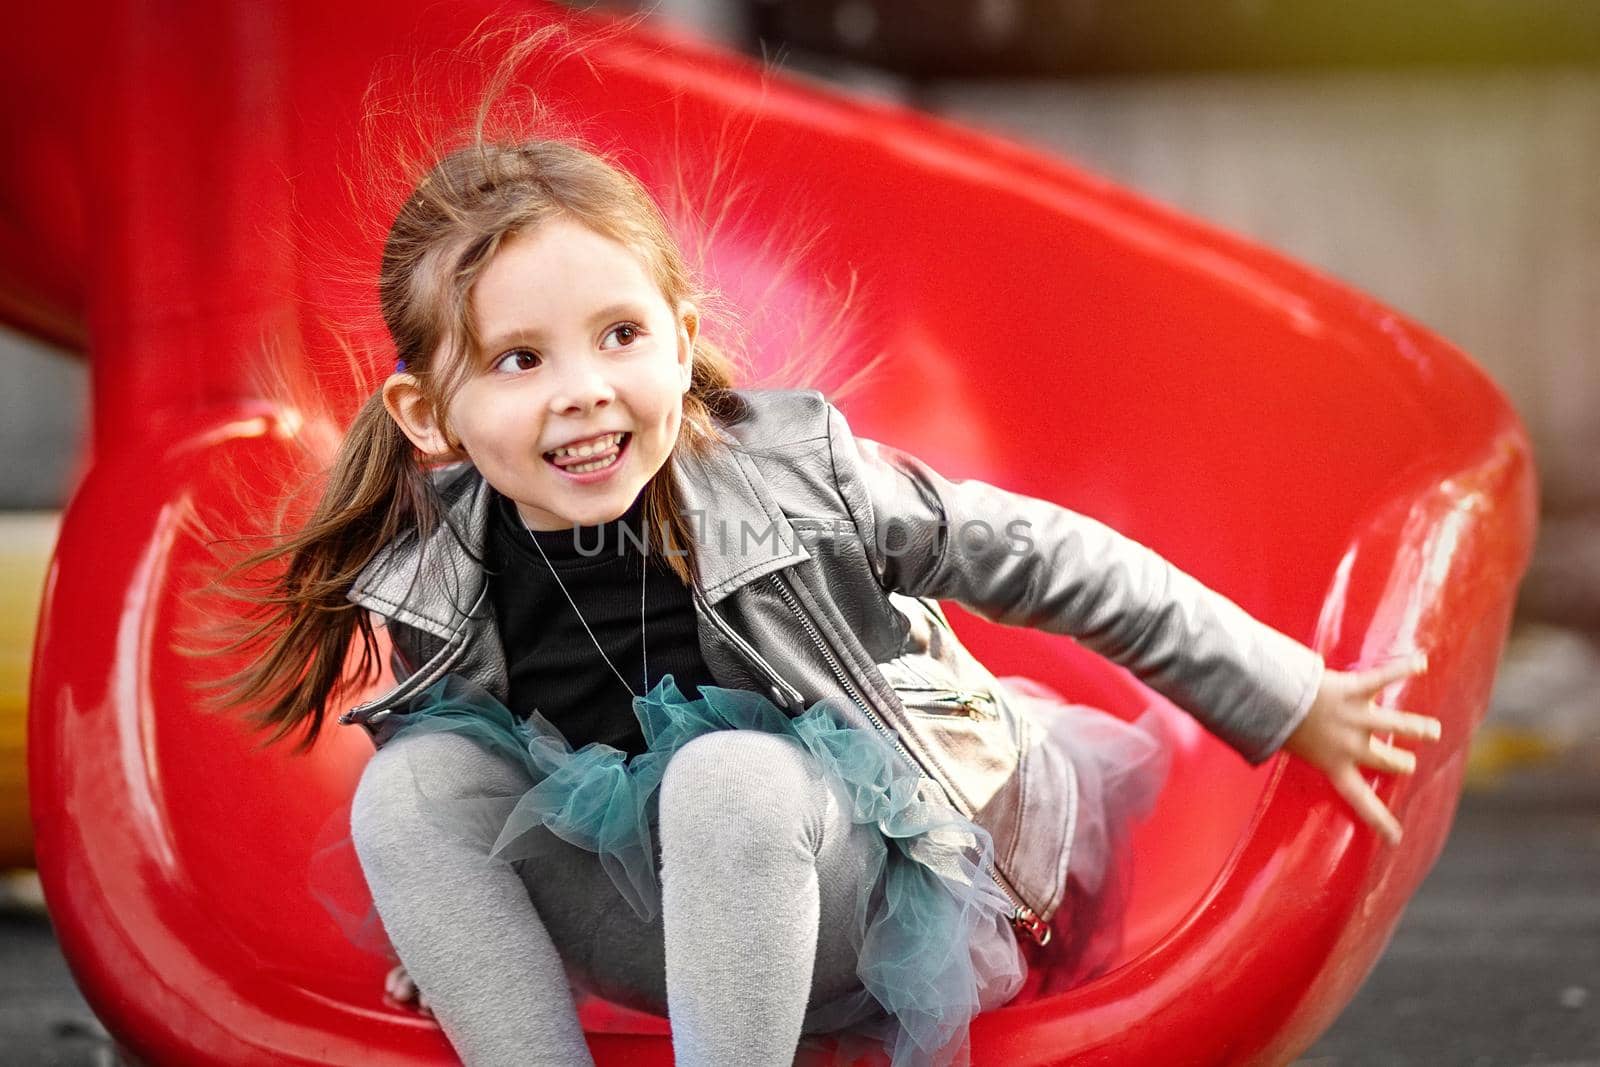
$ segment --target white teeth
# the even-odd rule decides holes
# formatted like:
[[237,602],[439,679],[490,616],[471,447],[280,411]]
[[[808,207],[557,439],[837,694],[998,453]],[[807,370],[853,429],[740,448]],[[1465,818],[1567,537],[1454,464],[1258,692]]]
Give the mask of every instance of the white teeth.
[[563,448],[547,454],[554,461],[554,457],[561,456],[579,457],[610,450],[615,447],[616,451],[602,458],[589,461],[582,460],[564,465],[556,463],[559,468],[571,474],[581,474],[605,469],[618,461],[621,454],[620,445],[627,436],[626,432],[608,435],[589,447]]
[[606,450],[619,443],[624,435],[620,433],[612,433],[593,442],[575,447],[564,446],[548,453],[551,457],[584,456],[592,455]]
[[584,473],[605,468],[616,462],[621,453],[599,460],[587,463],[579,463],[562,468],[570,473]]

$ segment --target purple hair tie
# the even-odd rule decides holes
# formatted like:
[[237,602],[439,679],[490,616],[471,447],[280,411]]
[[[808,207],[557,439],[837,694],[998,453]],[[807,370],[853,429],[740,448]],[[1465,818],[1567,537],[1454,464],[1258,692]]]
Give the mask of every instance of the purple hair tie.
[[397,360],[395,367],[395,373],[405,372],[406,366],[406,362],[403,358]]

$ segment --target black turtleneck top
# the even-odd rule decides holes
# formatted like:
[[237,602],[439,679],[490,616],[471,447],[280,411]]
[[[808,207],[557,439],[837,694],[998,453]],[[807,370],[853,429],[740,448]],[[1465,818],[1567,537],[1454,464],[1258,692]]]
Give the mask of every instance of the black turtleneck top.
[[[649,688],[669,672],[687,698],[696,699],[700,684],[715,684],[699,648],[697,622],[690,592],[657,552],[650,554],[644,605],[644,641],[641,636],[640,608],[644,491],[623,515],[609,523],[552,531],[528,531],[510,499],[492,490],[492,515],[486,547],[490,594],[509,674],[508,708],[521,719],[535,709],[560,730],[575,750],[594,740],[611,745],[631,756],[646,751],[646,743],[622,679],[634,694],[644,694],[647,651]],[[570,595],[594,635],[592,640],[566,594]],[[595,645],[596,638],[616,670],[608,666]]]

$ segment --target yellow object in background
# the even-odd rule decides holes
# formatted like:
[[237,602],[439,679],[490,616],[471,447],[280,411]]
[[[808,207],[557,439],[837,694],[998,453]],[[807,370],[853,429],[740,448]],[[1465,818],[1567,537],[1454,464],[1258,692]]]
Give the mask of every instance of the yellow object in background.
[[1508,774],[1520,771],[1547,767],[1559,761],[1564,754],[1563,748],[1548,737],[1534,730],[1487,723],[1476,733],[1469,752],[1464,787],[1470,790],[1491,790],[1500,785]]
[[33,866],[33,837],[28,809],[26,742],[27,699],[33,646],[47,566],[57,539],[61,513],[53,511],[0,512],[0,869]]

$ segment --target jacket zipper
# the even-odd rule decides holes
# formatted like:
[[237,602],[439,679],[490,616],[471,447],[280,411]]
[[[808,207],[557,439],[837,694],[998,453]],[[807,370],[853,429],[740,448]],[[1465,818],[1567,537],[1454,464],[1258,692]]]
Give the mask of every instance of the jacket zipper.
[[[414,693],[425,689],[455,665],[468,645],[466,638],[471,621],[465,621],[451,636],[445,648],[441,649],[429,663],[425,663],[418,671],[393,687],[384,695],[349,709],[337,718],[340,725],[358,724],[368,726],[376,726],[392,713],[393,707],[387,707],[362,715],[363,710],[370,708],[379,708],[384,704],[393,700],[394,696],[403,689],[410,688]],[[416,681],[425,670],[429,674],[425,681]]]
[[732,643],[755,665],[765,673],[774,688],[774,694],[783,697],[777,702],[786,707],[804,708],[804,697],[802,693],[780,676],[765,658],[714,611],[705,595],[697,576],[693,586],[693,594],[698,606],[728,640]]
[[978,691],[961,690],[935,686],[906,686],[896,685],[895,689],[909,709],[918,710],[935,707],[961,710],[967,717],[981,719],[995,717],[992,708],[994,698],[989,694]]
[[[904,746],[894,731],[888,728],[871,708],[786,584],[779,572],[774,571],[768,576],[773,587],[806,630],[838,679],[869,720],[885,737],[919,775],[926,774],[920,764]],[[992,862],[984,863],[984,869],[1013,905],[1011,921],[1041,947],[1049,943],[1052,929],[1021,898]]]

